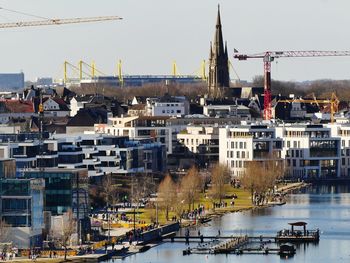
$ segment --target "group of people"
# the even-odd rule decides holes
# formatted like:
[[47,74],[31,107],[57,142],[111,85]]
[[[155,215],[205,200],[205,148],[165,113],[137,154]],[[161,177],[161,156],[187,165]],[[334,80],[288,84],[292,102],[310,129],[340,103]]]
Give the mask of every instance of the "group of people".
[[38,249],[31,249],[30,251],[29,249],[28,258],[31,259],[32,261],[36,261],[36,260],[40,255],[40,250]]
[[1,252],[0,255],[0,259],[1,261],[5,261],[14,259],[16,255],[15,253],[11,251],[12,252]]
[[192,220],[204,215],[205,214],[205,210],[204,205],[198,205],[198,207],[191,211],[184,211],[181,216],[182,219],[188,219]]

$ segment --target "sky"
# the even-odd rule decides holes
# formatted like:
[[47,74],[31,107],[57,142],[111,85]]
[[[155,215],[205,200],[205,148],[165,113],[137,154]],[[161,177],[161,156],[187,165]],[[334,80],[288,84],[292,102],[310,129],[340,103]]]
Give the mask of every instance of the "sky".
[[[252,54],[272,50],[350,50],[350,35],[347,28],[350,23],[350,0],[175,0],[59,0],[0,0],[0,7],[19,11],[49,18],[62,18],[117,15],[124,20],[106,22],[25,28],[0,29],[0,72],[24,72],[26,80],[33,80],[37,77],[51,76],[56,79],[63,77],[63,62],[67,60],[76,66],[81,59],[89,63],[94,60],[98,69],[110,75],[116,74],[117,62],[121,58],[123,65],[123,73],[128,74],[171,74],[172,63],[175,59],[180,74],[199,74],[202,60],[208,59],[210,42],[214,35],[217,11],[217,5],[220,4],[224,39],[227,40],[229,55],[232,58],[234,48],[243,54]],[[272,79],[298,81],[320,79],[350,79],[350,57],[324,57],[322,58],[282,58],[272,64]],[[251,80],[254,76],[263,74],[263,64],[261,60],[237,61],[232,59],[233,66],[241,80]],[[11,22],[37,19],[0,10],[0,22]],[[230,78],[238,78],[232,73]]]

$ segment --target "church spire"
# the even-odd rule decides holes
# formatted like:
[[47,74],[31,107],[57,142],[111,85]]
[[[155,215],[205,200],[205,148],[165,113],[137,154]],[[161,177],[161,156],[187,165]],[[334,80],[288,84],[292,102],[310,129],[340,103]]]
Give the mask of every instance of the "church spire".
[[221,27],[221,23],[220,10],[220,6],[218,3],[218,9],[217,20],[216,27],[219,27],[217,26]]
[[219,55],[224,53],[224,49],[222,31],[221,19],[220,10],[220,5],[218,5],[217,21],[216,26],[216,30],[214,40],[214,46],[215,52]]
[[208,96],[211,98],[216,99],[225,97],[226,91],[229,88],[230,84],[229,76],[228,59],[227,43],[224,43],[222,31],[221,18],[220,9],[220,5],[218,5],[216,24],[214,39],[213,43],[211,43],[211,47],[209,57],[209,66],[208,89]]

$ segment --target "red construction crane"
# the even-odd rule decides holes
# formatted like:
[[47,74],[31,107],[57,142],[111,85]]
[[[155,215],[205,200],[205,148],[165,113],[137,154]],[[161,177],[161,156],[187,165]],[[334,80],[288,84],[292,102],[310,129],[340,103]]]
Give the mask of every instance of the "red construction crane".
[[233,57],[239,60],[246,60],[252,58],[258,58],[263,59],[264,65],[264,120],[270,120],[272,116],[271,101],[271,63],[274,59],[278,58],[287,57],[314,57],[337,56],[350,56],[350,51],[267,51],[267,52],[249,55],[237,54]]

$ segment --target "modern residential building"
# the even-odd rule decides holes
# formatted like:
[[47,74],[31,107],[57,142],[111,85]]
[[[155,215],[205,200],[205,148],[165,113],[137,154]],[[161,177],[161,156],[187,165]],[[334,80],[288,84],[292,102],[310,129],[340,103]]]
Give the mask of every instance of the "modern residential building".
[[337,124],[331,124],[326,126],[330,128],[331,128],[331,133],[332,137],[340,138],[340,144],[341,158],[339,162],[340,162],[340,176],[342,177],[346,177],[350,176],[350,125],[349,123],[345,123],[341,124],[335,123]]
[[188,126],[183,130],[177,134],[177,138],[181,144],[185,145],[188,149],[190,151],[195,154],[197,158],[198,164],[203,167],[207,167],[219,161],[219,127],[201,125],[203,126]]
[[189,102],[186,97],[182,96],[171,96],[167,94],[163,96],[158,98],[147,98],[146,101],[146,114],[149,116],[176,116],[178,117],[183,116],[189,114],[189,110],[190,106]]
[[29,179],[34,178],[45,179],[45,186],[44,211],[50,211],[52,215],[61,215],[70,209],[74,212],[75,218],[83,219],[88,217],[89,209],[88,186],[88,174],[87,169],[47,168],[43,169],[29,169],[24,172],[24,177]]
[[26,249],[34,247],[42,247],[42,232],[44,228],[44,197],[45,181],[42,179],[32,179],[0,178],[0,220],[2,220],[9,225],[8,230],[9,230],[4,238],[13,243],[17,247],[21,249]]
[[230,168],[233,176],[240,176],[244,174],[248,162],[253,160],[256,161],[262,161],[273,160],[283,162],[281,154],[282,150],[282,138],[278,138],[274,127],[269,127],[266,125],[250,125],[245,126],[229,126],[219,129],[219,161]]
[[166,122],[169,117],[163,116],[135,116],[133,117],[120,117],[110,118],[111,124],[95,124],[95,132],[97,133],[110,134],[116,136],[128,136],[132,140],[137,140],[150,139],[154,141],[154,142],[158,142],[165,146],[168,154],[172,152],[172,127],[167,127]]
[[[272,125],[252,125],[246,126],[238,126],[234,127],[220,128],[219,135],[220,154],[219,155],[220,162],[227,164],[231,169],[234,176],[239,176],[243,174],[248,161],[259,161],[270,160],[283,161],[286,169],[286,175],[295,178],[307,179],[318,178],[332,178],[341,176],[348,176],[346,162],[346,148],[344,152],[344,157],[341,156],[341,135],[345,133],[338,126],[338,136],[332,136],[331,128],[324,125],[296,124]],[[345,164],[342,167],[341,162]],[[341,174],[341,166],[343,170]]]
[[300,125],[294,124],[292,125],[284,125],[275,128],[277,136],[283,139],[284,146],[283,144],[282,156],[286,161],[287,171],[291,177],[306,178],[311,178],[340,177],[341,146],[341,138],[337,137],[332,137],[331,128],[321,125],[316,125],[306,124]]

